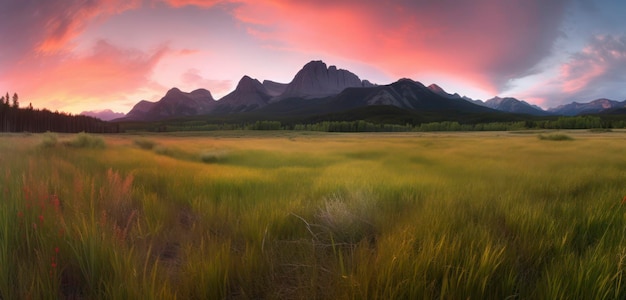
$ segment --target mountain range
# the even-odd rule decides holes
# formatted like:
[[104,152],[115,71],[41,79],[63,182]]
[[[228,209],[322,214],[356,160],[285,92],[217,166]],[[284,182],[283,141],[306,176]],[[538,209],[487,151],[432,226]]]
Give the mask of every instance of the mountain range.
[[98,118],[106,121],[125,117],[124,113],[115,112],[110,109],[104,109],[106,110],[85,111],[81,112],[80,115],[83,115]]
[[81,113],[109,120],[115,118],[116,121],[150,121],[208,115],[218,116],[247,115],[261,115],[276,118],[295,116],[312,118],[334,114],[344,114],[352,110],[364,111],[387,106],[396,113],[410,115],[417,112],[423,113],[452,114],[494,114],[498,113],[521,114],[537,116],[560,115],[572,116],[582,114],[596,113],[626,107],[626,100],[621,102],[607,99],[600,99],[585,103],[573,103],[546,110],[521,100],[509,97],[504,98],[496,97],[485,101],[472,99],[456,94],[450,94],[436,84],[426,87],[422,83],[408,79],[402,79],[387,85],[376,85],[361,79],[355,73],[332,66],[327,66],[323,61],[310,61],[300,70],[288,84],[267,80],[261,81],[244,75],[233,91],[220,99],[215,100],[207,89],[198,89],[188,93],[175,88],[170,89],[159,101],[153,102],[141,100],[125,116],[113,115],[111,111]]
[[551,112],[555,114],[570,116],[585,114],[590,114],[604,112],[610,112],[614,110],[626,108],[626,100],[622,101],[616,101],[602,98],[587,103],[583,103],[573,102],[569,104],[563,105],[553,108],[548,109],[548,112]]

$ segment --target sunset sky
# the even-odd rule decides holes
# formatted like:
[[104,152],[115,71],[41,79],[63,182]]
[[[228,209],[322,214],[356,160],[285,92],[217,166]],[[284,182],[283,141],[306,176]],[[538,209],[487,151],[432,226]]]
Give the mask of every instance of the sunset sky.
[[426,84],[436,83],[449,92],[485,100],[494,96],[511,96],[547,108],[574,101],[586,102],[603,97],[620,101],[626,98],[626,1],[616,0],[317,0],[0,0],[0,94],[18,92],[23,107],[31,101],[34,107],[76,113],[107,108],[126,113],[141,99],[156,101],[170,88],[177,87],[184,91],[206,88],[218,99],[233,90],[242,75],[288,83],[303,65],[312,60],[322,60],[378,84],[388,84],[404,76]]

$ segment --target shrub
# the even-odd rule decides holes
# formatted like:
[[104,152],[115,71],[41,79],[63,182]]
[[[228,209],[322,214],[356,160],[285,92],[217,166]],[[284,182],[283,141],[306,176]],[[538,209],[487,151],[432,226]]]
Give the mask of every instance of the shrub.
[[565,134],[551,134],[547,135],[540,135],[537,137],[541,140],[543,140],[560,141],[573,140],[573,138],[572,137]]
[[53,133],[49,131],[48,131],[43,134],[41,145],[41,146],[45,148],[49,148],[56,147],[56,146],[58,143],[58,137],[56,133]]
[[106,145],[103,139],[100,137],[85,133],[86,132],[82,132],[77,134],[73,140],[65,142],[65,145],[72,147],[79,148],[89,148],[100,149],[105,148]]
[[201,161],[205,163],[216,163],[223,160],[225,158],[226,154],[225,152],[221,151],[205,151],[207,152],[203,152],[200,156]]
[[370,222],[373,209],[372,204],[368,196],[363,193],[355,193],[348,195],[349,199],[346,201],[345,196],[335,194],[327,198],[322,207],[321,206],[316,215],[317,223],[322,230],[322,235],[318,237],[323,239],[323,235],[330,234],[335,242],[351,244],[355,244],[365,238],[371,238],[375,233],[374,225]]
[[167,147],[163,146],[158,146],[154,148],[154,153],[167,156],[174,157],[174,151],[171,149]]
[[139,139],[134,140],[134,144],[138,146],[140,148],[146,150],[151,150],[156,146],[156,142],[153,141],[148,139],[143,138],[139,138]]

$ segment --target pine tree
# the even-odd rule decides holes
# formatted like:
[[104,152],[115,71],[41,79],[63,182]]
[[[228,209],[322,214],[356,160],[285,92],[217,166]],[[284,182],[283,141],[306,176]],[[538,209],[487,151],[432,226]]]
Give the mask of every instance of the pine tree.
[[13,98],[13,106],[14,108],[18,108],[19,106],[18,96],[17,93],[14,93],[12,100]]

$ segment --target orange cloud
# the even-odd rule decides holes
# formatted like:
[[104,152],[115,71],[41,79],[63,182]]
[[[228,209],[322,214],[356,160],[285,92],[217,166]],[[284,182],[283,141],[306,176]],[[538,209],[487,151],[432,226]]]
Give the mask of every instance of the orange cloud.
[[177,8],[187,6],[209,7],[211,7],[218,3],[223,2],[225,1],[217,0],[162,0],[162,1],[171,6]]
[[469,1],[433,1],[427,0],[405,1],[322,0],[312,1],[268,0],[162,0],[173,7],[189,6],[210,7],[220,3],[232,3],[232,15],[245,25],[249,34],[266,43],[268,47],[298,52],[339,57],[372,65],[387,71],[391,77],[418,77],[434,73],[463,81],[469,81],[479,88],[494,93],[506,89],[510,81],[536,72],[534,68],[542,59],[550,54],[554,40],[560,35],[559,27],[569,0],[544,1],[540,0],[522,1],[483,0]]
[[[22,91],[31,99],[39,99],[45,101],[55,99],[57,107],[70,107],[83,99],[116,100],[123,98],[125,94],[134,92],[141,88],[152,85],[150,78],[152,70],[159,61],[169,50],[164,47],[159,48],[150,53],[146,53],[133,49],[122,49],[102,40],[96,43],[89,55],[82,56],[64,55],[52,60],[46,59],[36,60],[13,70],[8,82],[12,88]],[[47,105],[32,103],[37,107],[46,107]]]
[[546,2],[538,0],[530,1],[513,1],[485,0],[461,2],[457,1],[328,1],[291,1],[283,0],[261,1],[242,0],[240,5],[233,11],[235,17],[248,26],[249,32],[260,39],[279,47],[307,52],[314,51],[356,60],[378,66],[396,76],[417,76],[436,71],[460,79],[469,80],[484,89],[494,91],[504,89],[509,80],[529,74],[540,60],[549,54],[564,12],[566,0]]

